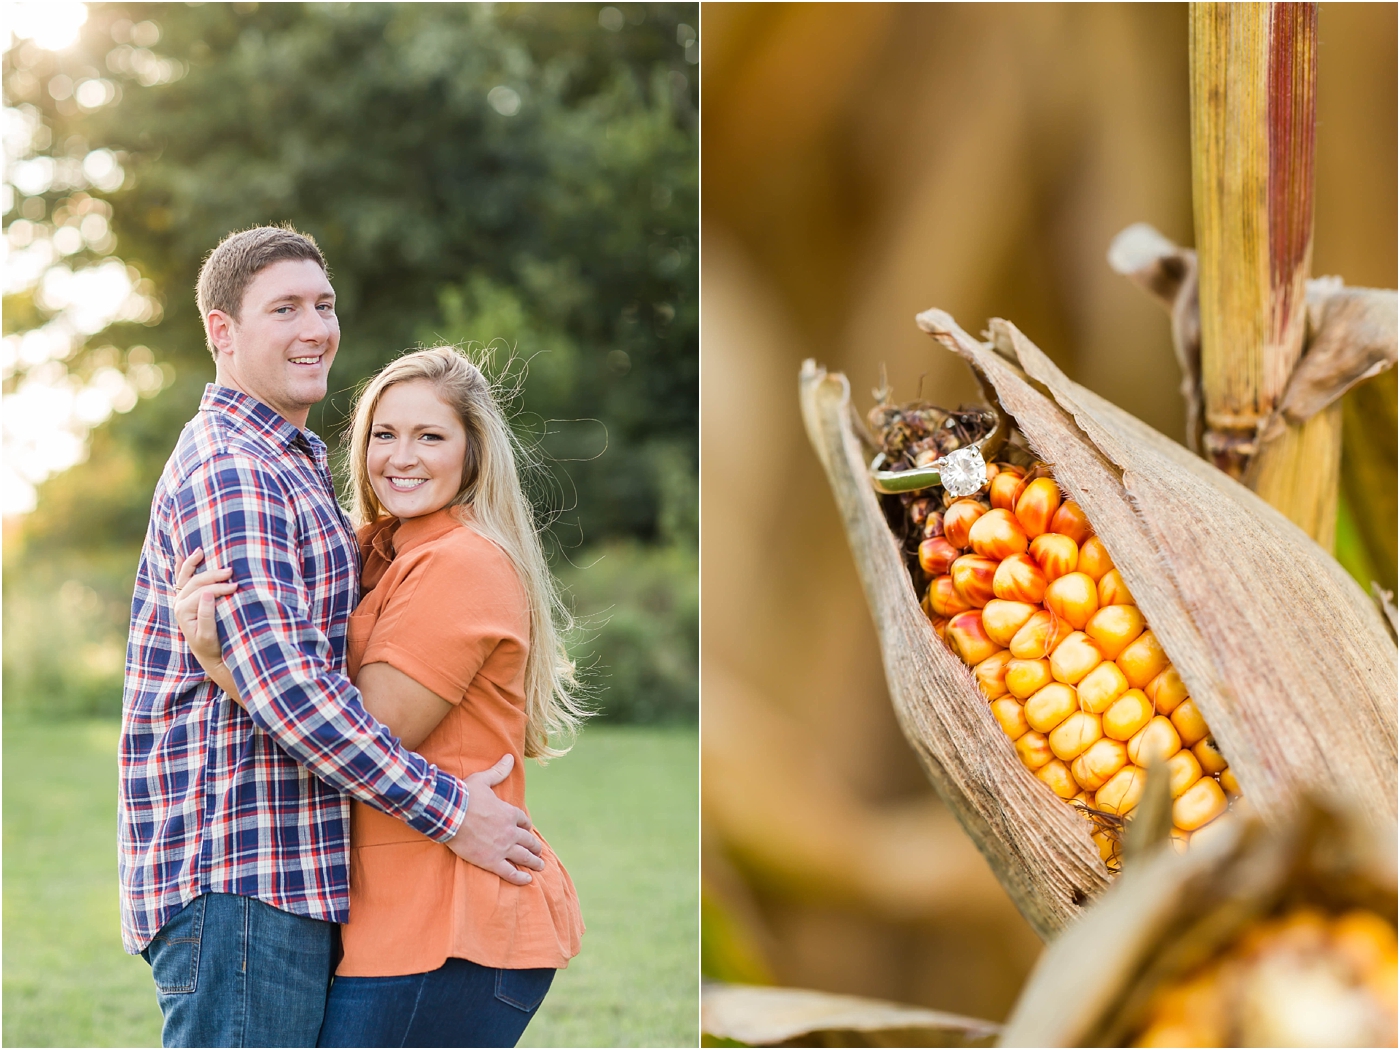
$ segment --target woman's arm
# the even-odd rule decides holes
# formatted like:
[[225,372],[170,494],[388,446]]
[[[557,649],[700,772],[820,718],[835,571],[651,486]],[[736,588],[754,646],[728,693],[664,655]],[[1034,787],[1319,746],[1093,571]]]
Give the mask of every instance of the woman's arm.
[[451,704],[401,671],[387,663],[377,662],[362,666],[355,683],[361,694],[363,703],[369,714],[388,727],[407,749],[417,750],[452,708]]

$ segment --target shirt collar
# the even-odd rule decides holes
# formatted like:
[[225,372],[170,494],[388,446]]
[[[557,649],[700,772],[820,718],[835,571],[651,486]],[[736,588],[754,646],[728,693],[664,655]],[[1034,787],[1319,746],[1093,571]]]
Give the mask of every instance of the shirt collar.
[[273,409],[243,392],[214,383],[208,383],[200,403],[200,411],[216,412],[232,417],[240,423],[267,438],[281,447],[288,448],[304,445],[314,454],[323,449],[325,445],[314,432],[296,427]]
[[385,528],[375,534],[372,543],[373,548],[391,561],[396,554],[402,554],[414,548],[431,542],[447,534],[454,528],[461,526],[464,520],[470,518],[470,511],[460,507],[447,507],[430,514],[399,521],[396,525]]

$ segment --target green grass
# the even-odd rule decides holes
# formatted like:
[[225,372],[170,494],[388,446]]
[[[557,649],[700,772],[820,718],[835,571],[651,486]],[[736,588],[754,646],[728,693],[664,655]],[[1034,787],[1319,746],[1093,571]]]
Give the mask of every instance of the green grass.
[[[530,763],[528,777],[531,813],[574,877],[588,929],[581,954],[557,979],[521,1046],[696,1046],[698,1004],[698,751],[696,730],[598,726],[587,729],[574,752],[542,769]],[[146,963],[123,952],[119,937],[115,855],[116,725],[109,721],[30,723],[9,721],[4,732],[3,1044],[7,1046],[158,1046],[160,1017]]]

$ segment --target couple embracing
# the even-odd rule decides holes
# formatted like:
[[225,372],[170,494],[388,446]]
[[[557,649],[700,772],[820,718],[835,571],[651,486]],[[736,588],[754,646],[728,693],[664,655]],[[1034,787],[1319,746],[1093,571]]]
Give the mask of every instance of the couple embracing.
[[133,598],[120,742],[119,861],[123,942],[152,965],[167,1046],[514,1046],[559,969],[578,951],[583,927],[572,882],[525,812],[523,758],[550,756],[549,734],[576,729],[583,715],[558,626],[561,607],[518,476],[511,434],[487,376],[452,347],[408,353],[386,366],[363,390],[354,409],[347,460],[353,511],[348,519],[337,502],[323,442],[305,426],[310,407],[324,398],[340,335],[326,263],[314,241],[290,229],[262,227],[230,235],[205,260],[196,293],[216,371],[195,418],[187,424],[157,486]]

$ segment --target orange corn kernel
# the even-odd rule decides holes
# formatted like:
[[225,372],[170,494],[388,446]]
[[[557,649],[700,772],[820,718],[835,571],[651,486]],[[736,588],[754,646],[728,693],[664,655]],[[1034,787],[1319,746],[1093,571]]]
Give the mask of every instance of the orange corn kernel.
[[1053,682],[1040,690],[1025,702],[1025,716],[1031,728],[1041,733],[1048,733],[1054,729],[1079,710],[1077,697],[1074,689],[1061,683]]
[[988,558],[974,554],[967,554],[959,557],[950,568],[950,574],[955,588],[965,601],[974,607],[980,608],[995,596],[992,586],[998,563]]
[[1009,645],[1012,638],[1037,610],[1036,606],[1029,603],[993,599],[987,603],[983,610],[983,624],[989,636],[1002,645]]
[[1189,747],[1206,738],[1210,731],[1204,719],[1200,714],[1193,699],[1188,698],[1179,705],[1170,716],[1172,723],[1176,728],[1184,745]]
[[1076,710],[1058,726],[1047,735],[1052,750],[1059,759],[1070,762],[1103,736],[1099,716]]
[[1052,675],[1057,681],[1073,685],[1077,684],[1103,661],[1103,656],[1095,642],[1082,632],[1077,631],[1068,635],[1054,650],[1049,657]]
[[1084,629],[1099,645],[1106,659],[1113,660],[1119,656],[1124,648],[1142,634],[1145,629],[1145,621],[1136,607],[1129,605],[1111,605],[1098,609],[1090,619]]
[[993,581],[993,590],[996,597],[1006,600],[1039,603],[1044,596],[1047,584],[1045,575],[1032,558],[1025,554],[1018,554],[1003,560],[997,568]]
[[1046,532],[1030,542],[1028,550],[1031,557],[1038,564],[1049,582],[1076,570],[1079,557],[1079,548],[1067,537],[1059,534]]
[[944,511],[944,535],[952,545],[961,550],[969,546],[969,531],[976,520],[986,513],[986,508],[976,501],[968,499],[962,499],[955,502]]
[[[1118,852],[1118,846],[1111,836],[1102,831],[1095,831],[1091,833],[1091,837],[1098,848],[1101,859],[1107,864],[1114,859]],[[1165,1045],[1176,1046],[1180,1044],[1173,1042]]]
[[1019,472],[1019,468],[1002,468],[990,484],[989,495],[992,508],[1013,511],[1019,498],[1025,487],[1024,474]]
[[1151,630],[1146,630],[1123,649],[1115,660],[1133,688],[1141,689],[1170,665],[1170,661]]
[[1120,697],[1129,689],[1127,681],[1118,667],[1111,661],[1105,660],[1099,664],[1076,684],[1081,709],[1097,714],[1102,714]]
[[1095,533],[1086,516],[1078,504],[1071,500],[1065,500],[1056,512],[1047,530],[1069,536],[1078,545],[1082,546],[1087,539]]
[[1228,768],[1219,774],[1219,782],[1222,788],[1231,799],[1236,799],[1242,796],[1243,791],[1233,770]]
[[1031,731],[1021,736],[1015,743],[1015,748],[1019,757],[1025,766],[1033,771],[1039,769],[1054,758],[1047,739],[1042,733]]
[[1095,741],[1072,762],[1071,771],[1080,785],[1087,791],[1096,791],[1124,767],[1128,762],[1126,748],[1123,743],[1106,737],[1102,737]]
[[1156,711],[1160,714],[1170,715],[1180,703],[1189,698],[1186,688],[1175,667],[1169,666],[1144,687],[1144,692],[1153,701]]
[[1167,762],[1171,797],[1174,799],[1179,797],[1202,777],[1202,766],[1191,751],[1183,749],[1175,753]]
[[1070,625],[1049,611],[1040,610],[1031,617],[1014,636],[1009,647],[1016,658],[1029,660],[1047,657],[1063,639],[1072,632]]
[[1007,663],[1012,659],[1009,650],[1001,649],[1000,651],[978,663],[973,670],[975,678],[984,696],[989,700],[998,699],[1006,694],[1005,675]]
[[1151,704],[1140,690],[1130,689],[1113,702],[1103,714],[1103,725],[1105,734],[1113,739],[1127,741],[1149,723],[1153,716]]
[[1101,539],[1094,535],[1085,540],[1080,550],[1078,562],[1078,569],[1091,577],[1097,584],[1106,573],[1115,567]]
[[1126,814],[1134,808],[1140,799],[1145,785],[1146,778],[1144,769],[1134,765],[1127,765],[1116,774],[1095,793],[1095,808],[1103,811],[1120,815]]
[[1187,831],[1194,831],[1218,817],[1228,806],[1227,798],[1217,782],[1211,777],[1201,777],[1172,804],[1172,818],[1175,825]]
[[1180,737],[1166,716],[1155,716],[1128,741],[1128,753],[1130,761],[1144,767],[1154,760],[1167,761],[1181,749]]
[[918,561],[922,570],[932,578],[947,573],[953,561],[958,557],[960,552],[943,535],[922,539],[918,549]]
[[993,509],[974,521],[969,532],[969,542],[976,553],[999,561],[1014,554],[1026,553],[1030,541],[1010,510]]
[[1397,930],[1374,912],[1358,908],[1347,912],[1337,918],[1333,925],[1331,939],[1338,953],[1347,959],[1357,977],[1363,980],[1389,965],[1394,965],[1397,957]]
[[949,619],[944,617],[931,617],[930,622],[937,637],[946,644],[946,630]]
[[1062,576],[1047,585],[1044,595],[1045,606],[1069,623],[1076,630],[1082,630],[1098,608],[1097,590],[1093,580],[1086,574],[1076,571]]
[[1101,607],[1113,605],[1136,605],[1135,601],[1124,582],[1120,572],[1116,569],[1112,569],[1100,579],[1098,585],[1099,603]]
[[928,609],[936,616],[946,618],[968,610],[972,607],[956,590],[951,576],[946,574],[936,578],[930,583],[926,597]]
[[1005,678],[1008,691],[1018,699],[1024,701],[1053,680],[1048,659],[1024,659],[1014,658],[1008,663]]
[[1212,738],[1208,737],[1191,746],[1192,751],[1206,775],[1216,775],[1228,768],[1228,762],[1217,748]]
[[991,713],[1004,732],[1011,740],[1015,741],[1028,732],[1030,727],[1025,717],[1022,705],[1013,698],[1000,698],[991,703]]
[[1042,477],[1028,483],[1016,504],[1015,515],[1028,537],[1034,538],[1049,530],[1051,521],[1061,505],[1061,495],[1057,483],[1051,478]]
[[980,611],[975,609],[959,613],[950,619],[945,634],[945,642],[964,663],[970,666],[977,664],[995,654],[1001,647],[988,637],[982,625]]
[[1046,783],[1060,798],[1070,800],[1079,792],[1079,788],[1065,763],[1058,759],[1054,759],[1040,768],[1036,773],[1036,777]]

